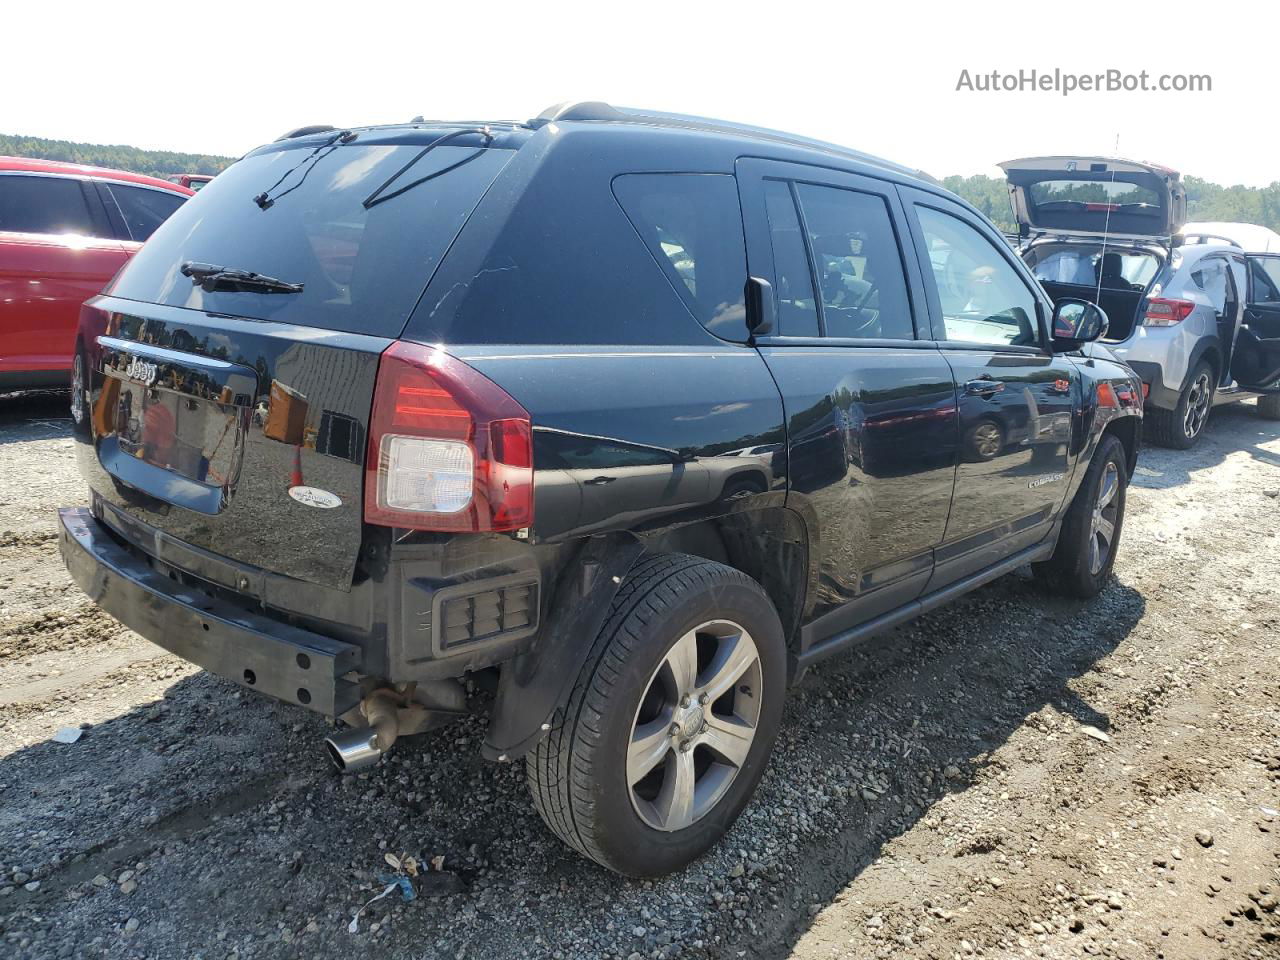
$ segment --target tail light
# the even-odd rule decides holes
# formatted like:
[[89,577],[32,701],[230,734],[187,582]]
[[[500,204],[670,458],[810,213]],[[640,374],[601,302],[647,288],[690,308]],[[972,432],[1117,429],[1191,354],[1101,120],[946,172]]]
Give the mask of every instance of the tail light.
[[370,426],[366,473],[364,516],[368,523],[422,530],[458,532],[512,531],[531,526],[533,515],[532,433],[530,416],[515,400],[483,375],[438,349],[398,341],[384,351],[379,362]]
[[1143,324],[1147,326],[1172,326],[1183,321],[1191,313],[1195,306],[1192,301],[1162,298],[1148,298]]

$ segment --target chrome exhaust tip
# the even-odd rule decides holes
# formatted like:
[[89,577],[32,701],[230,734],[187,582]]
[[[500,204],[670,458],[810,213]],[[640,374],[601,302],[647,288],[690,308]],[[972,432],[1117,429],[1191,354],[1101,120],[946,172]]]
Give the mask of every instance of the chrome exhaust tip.
[[376,764],[385,752],[378,744],[378,731],[372,726],[343,730],[324,739],[325,746],[330,759],[341,773],[353,773]]

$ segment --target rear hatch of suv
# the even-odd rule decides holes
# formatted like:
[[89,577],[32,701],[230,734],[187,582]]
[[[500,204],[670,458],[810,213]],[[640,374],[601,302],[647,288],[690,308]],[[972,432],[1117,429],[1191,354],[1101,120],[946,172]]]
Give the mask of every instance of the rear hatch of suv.
[[1052,156],[1019,159],[999,163],[1008,180],[1015,217],[1023,232],[1139,239],[1168,238],[1179,232],[1186,219],[1186,196],[1177,171],[1153,164],[1103,157]]
[[471,128],[394,127],[321,133],[270,144],[239,160],[162,226],[101,297],[89,302],[82,314],[80,340],[90,371],[90,402],[81,425],[80,459],[101,520],[129,538],[150,537],[161,553],[196,573],[227,558],[244,566],[247,578],[257,569],[327,587],[349,589],[362,543],[365,460],[380,356],[401,332],[429,279],[478,202],[513,155],[518,132]]

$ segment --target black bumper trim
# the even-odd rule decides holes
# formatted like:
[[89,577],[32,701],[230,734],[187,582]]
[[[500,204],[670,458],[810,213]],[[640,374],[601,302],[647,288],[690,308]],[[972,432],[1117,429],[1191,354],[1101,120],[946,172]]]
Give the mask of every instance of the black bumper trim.
[[1165,409],[1175,409],[1180,399],[1180,391],[1164,387],[1162,370],[1159,364],[1147,361],[1126,361],[1147,387],[1147,392],[1144,398],[1145,404]]
[[339,716],[359,703],[359,685],[341,678],[360,665],[361,651],[358,647],[257,615],[188,588],[153,569],[147,562],[118,545],[87,508],[59,508],[59,547],[66,566],[76,584],[106,612],[151,642],[207,670],[277,699],[303,706],[328,716]]

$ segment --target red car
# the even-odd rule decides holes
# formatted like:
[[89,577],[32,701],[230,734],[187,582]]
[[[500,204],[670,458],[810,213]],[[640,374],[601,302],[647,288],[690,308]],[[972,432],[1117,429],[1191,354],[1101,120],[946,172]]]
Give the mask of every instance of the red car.
[[175,183],[195,191],[199,190],[213,179],[213,175],[199,174],[191,173],[193,174],[176,174],[165,177],[168,182]]
[[161,223],[194,192],[190,189],[158,179],[128,172],[26,158],[0,157],[0,390],[69,383],[80,304],[97,293]]

